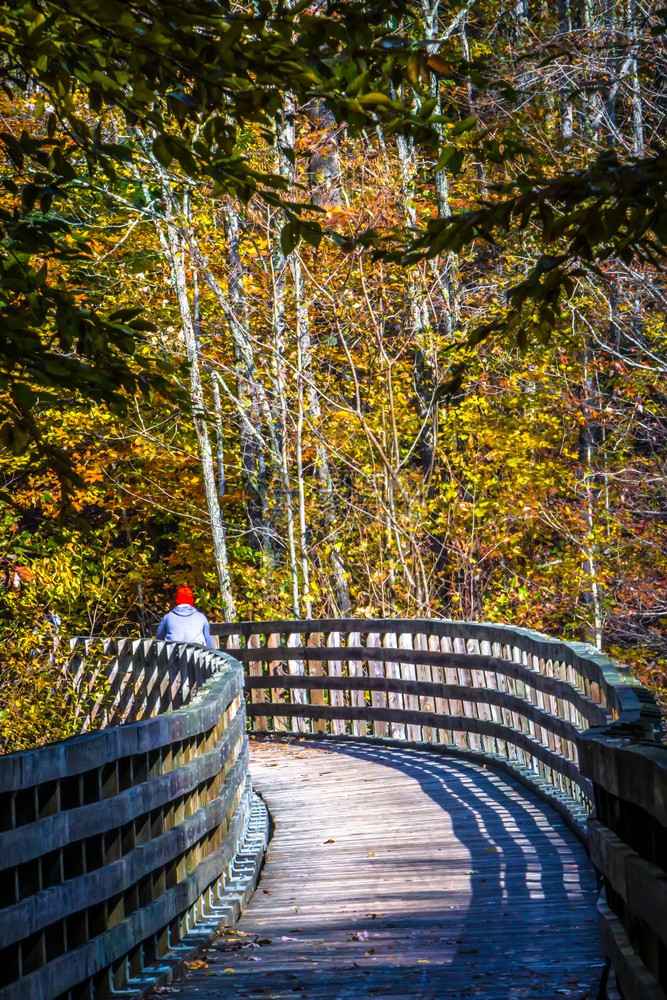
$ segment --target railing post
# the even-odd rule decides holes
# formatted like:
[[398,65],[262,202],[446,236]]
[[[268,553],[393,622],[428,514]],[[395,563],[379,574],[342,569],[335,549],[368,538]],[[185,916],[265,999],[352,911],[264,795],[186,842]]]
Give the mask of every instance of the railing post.
[[[301,688],[289,688],[290,700],[292,705],[304,705],[306,702],[305,689]],[[287,663],[288,671],[291,676],[298,676],[304,674],[304,661],[288,659]],[[306,724],[303,716],[293,716],[291,719],[291,725],[292,731],[302,733],[306,731]],[[287,648],[295,648],[302,645],[302,636],[297,633],[290,633],[287,637]]]
[[[373,735],[382,738],[388,737],[389,732],[388,723],[381,720],[373,720]],[[371,703],[373,708],[378,707],[387,708],[387,697],[385,693],[381,691],[371,691]],[[384,677],[383,665],[381,661],[377,661],[369,658],[369,676],[374,677]],[[367,645],[370,651],[381,646],[380,635],[376,632],[369,632],[367,636]]]
[[[336,658],[327,660],[328,673],[329,677],[334,678],[342,677],[342,665],[340,659]],[[341,690],[334,688],[330,688],[329,693],[329,703],[331,707],[344,707],[344,696]],[[335,631],[331,631],[327,637],[327,648],[336,649],[340,646],[341,640],[340,632]],[[345,721],[341,719],[331,719],[331,730],[334,735],[341,735],[345,733]]]
[[[264,665],[262,661],[258,660],[250,660],[248,664],[248,672],[251,677],[262,677],[264,674]],[[251,704],[263,704],[266,700],[265,688],[254,688],[250,688],[249,699]],[[267,721],[266,716],[254,716],[254,729],[261,734],[267,730]],[[248,638],[247,649],[253,651],[260,649],[260,636],[256,634],[251,634]]]
[[[399,665],[400,678],[411,681],[417,681],[417,671],[414,663],[401,661]],[[409,722],[406,727],[407,738],[412,741],[417,742],[424,738],[421,725]],[[403,698],[404,706],[407,711],[414,712],[419,712],[420,700],[416,694],[406,693]],[[413,633],[401,632],[398,635],[398,649],[409,651],[413,651]]]
[[[310,703],[314,706],[326,706],[326,699],[324,690],[314,686],[310,691]],[[324,672],[322,660],[317,659],[309,660],[309,676],[318,677],[324,677]],[[308,637],[307,643],[307,647],[314,649],[320,648],[322,637],[320,632],[311,632]],[[325,734],[327,731],[327,723],[325,719],[314,719],[312,723],[312,732],[319,734]]]
[[[365,707],[365,702],[364,691],[353,689],[350,693],[350,703],[352,707],[363,710]],[[348,665],[349,675],[356,678],[364,676],[363,665],[361,660],[355,659],[348,659]],[[367,728],[365,719],[353,719],[351,722],[351,733],[355,736],[366,736]],[[361,647],[361,635],[357,631],[348,633],[347,642],[348,647]]]
[[[388,708],[400,711],[404,709],[404,699],[401,692],[390,689],[386,697]],[[384,674],[387,679],[395,679],[400,677],[400,669],[397,661],[393,660],[389,660],[384,662]],[[402,740],[406,740],[406,728],[403,723],[395,722],[390,722],[390,733],[392,738]],[[396,633],[390,632],[385,634],[383,644],[385,649],[394,650],[398,649]]]
[[[271,687],[271,701],[275,704],[284,704],[288,696],[287,690]],[[269,662],[269,672],[271,676],[280,676],[285,674],[284,662],[271,659]],[[283,732],[287,731],[287,720],[285,716],[273,716],[273,727],[275,732]],[[281,637],[279,633],[272,633],[267,636],[267,648],[271,650],[281,648]]]

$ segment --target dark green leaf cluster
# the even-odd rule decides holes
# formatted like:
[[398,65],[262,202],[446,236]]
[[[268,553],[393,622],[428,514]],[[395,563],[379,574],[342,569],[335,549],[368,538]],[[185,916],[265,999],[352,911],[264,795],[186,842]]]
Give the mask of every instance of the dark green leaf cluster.
[[457,252],[478,241],[497,245],[506,233],[531,226],[543,251],[524,279],[507,291],[508,310],[502,319],[475,328],[469,338],[474,345],[494,333],[513,333],[524,348],[531,333],[545,343],[558,322],[561,300],[573,291],[575,278],[589,271],[602,275],[604,262],[613,256],[630,263],[635,258],[659,267],[667,255],[667,150],[658,147],[651,155],[622,163],[613,151],[604,151],[588,168],[548,178],[542,174],[520,175],[516,180],[497,189],[497,199],[484,202],[478,209],[432,220],[407,247],[382,254],[407,265],[448,252]]

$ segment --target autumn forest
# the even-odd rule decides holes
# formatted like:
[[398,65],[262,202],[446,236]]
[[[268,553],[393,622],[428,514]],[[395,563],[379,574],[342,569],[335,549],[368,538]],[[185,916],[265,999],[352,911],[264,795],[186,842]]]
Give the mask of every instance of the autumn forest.
[[174,585],[188,583],[211,620],[375,616],[434,617],[505,622],[588,642],[626,663],[660,695],[667,686],[667,292],[662,265],[667,229],[664,146],[667,85],[664,12],[653,0],[421,0],[420,4],[272,3],[97,4],[33,3],[0,5],[4,88],[0,94],[0,316],[2,633],[0,739],[21,746],[66,733],[67,694],[52,696],[61,653],[52,654],[48,616],[58,615],[62,635],[149,635],[172,601]]

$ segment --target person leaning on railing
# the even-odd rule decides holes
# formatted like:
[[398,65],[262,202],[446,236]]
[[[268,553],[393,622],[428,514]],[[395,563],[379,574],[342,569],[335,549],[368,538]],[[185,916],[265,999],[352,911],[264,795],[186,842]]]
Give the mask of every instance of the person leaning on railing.
[[207,617],[194,607],[194,596],[191,588],[184,586],[177,587],[175,607],[163,617],[156,631],[156,639],[170,641],[202,644],[213,649],[213,642]]

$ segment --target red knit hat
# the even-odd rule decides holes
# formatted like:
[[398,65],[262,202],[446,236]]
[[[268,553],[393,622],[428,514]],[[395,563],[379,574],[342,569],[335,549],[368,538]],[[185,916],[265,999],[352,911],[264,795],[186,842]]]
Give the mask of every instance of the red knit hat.
[[194,605],[194,597],[192,589],[187,586],[178,586],[176,593],[176,605],[187,604]]

